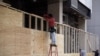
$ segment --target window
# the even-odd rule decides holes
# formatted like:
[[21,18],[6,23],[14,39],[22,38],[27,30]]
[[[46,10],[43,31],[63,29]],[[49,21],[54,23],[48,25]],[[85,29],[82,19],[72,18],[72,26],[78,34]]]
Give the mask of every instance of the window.
[[24,27],[29,28],[29,15],[25,14],[24,19]]
[[37,18],[37,29],[40,30],[41,30],[41,19],[39,18]]
[[63,22],[64,24],[68,24],[68,15],[67,14],[63,14]]
[[43,30],[46,31],[47,29],[47,23],[44,19],[43,24]]
[[47,31],[49,30],[47,29],[48,27],[47,23],[44,19],[43,21],[43,18],[39,18],[35,16],[27,15],[29,14],[24,14],[24,27],[27,28],[40,30]]
[[35,29],[35,24],[36,26],[35,21],[35,17],[32,16],[31,19],[31,28],[34,29]]

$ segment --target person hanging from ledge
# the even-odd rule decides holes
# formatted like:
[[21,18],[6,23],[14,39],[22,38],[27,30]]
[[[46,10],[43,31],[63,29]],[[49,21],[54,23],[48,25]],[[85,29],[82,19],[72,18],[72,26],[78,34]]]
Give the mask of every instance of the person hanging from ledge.
[[56,45],[56,38],[55,40],[56,34],[55,35],[56,29],[54,28],[55,24],[55,19],[52,14],[44,14],[44,16],[43,14],[44,20],[45,18],[48,23],[50,34],[51,43],[52,45]]

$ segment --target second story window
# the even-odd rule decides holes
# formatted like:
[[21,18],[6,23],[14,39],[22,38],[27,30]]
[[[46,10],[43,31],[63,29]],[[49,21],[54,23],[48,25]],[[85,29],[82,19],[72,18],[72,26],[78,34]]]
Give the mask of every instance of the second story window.
[[25,14],[24,17],[24,27],[29,28],[29,15]]
[[35,17],[32,16],[31,19],[31,28],[34,29],[35,29]]
[[24,14],[24,27],[27,28],[39,30],[46,31],[48,31],[48,24],[42,17],[34,16],[28,14]]

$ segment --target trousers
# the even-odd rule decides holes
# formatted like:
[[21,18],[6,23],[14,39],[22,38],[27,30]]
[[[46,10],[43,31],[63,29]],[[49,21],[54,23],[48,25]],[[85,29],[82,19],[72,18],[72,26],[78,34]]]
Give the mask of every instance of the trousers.
[[50,36],[51,42],[52,44],[56,44],[56,40],[55,37],[56,39],[56,35],[55,31],[56,31],[54,27],[51,27],[50,30]]
[[56,38],[55,40],[56,35],[55,32],[51,32],[50,35],[51,43],[54,44],[56,43]]

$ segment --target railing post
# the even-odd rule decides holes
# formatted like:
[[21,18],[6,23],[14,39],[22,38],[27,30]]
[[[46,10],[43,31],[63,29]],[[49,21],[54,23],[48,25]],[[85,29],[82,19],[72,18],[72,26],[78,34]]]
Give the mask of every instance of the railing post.
[[85,32],[85,50],[87,53],[87,34]]
[[41,19],[41,29],[43,32],[43,19]]
[[59,25],[59,33],[62,34],[63,34],[63,29],[62,25]]
[[67,44],[67,27],[64,26],[64,53],[67,53],[67,47],[68,49]]
[[69,32],[68,39],[68,53],[70,53],[70,46],[71,48],[70,43],[70,27],[68,27],[68,34]]
[[76,51],[76,39],[75,32],[75,28],[73,28],[74,32],[73,31],[74,41],[73,45],[74,43],[74,54]]

